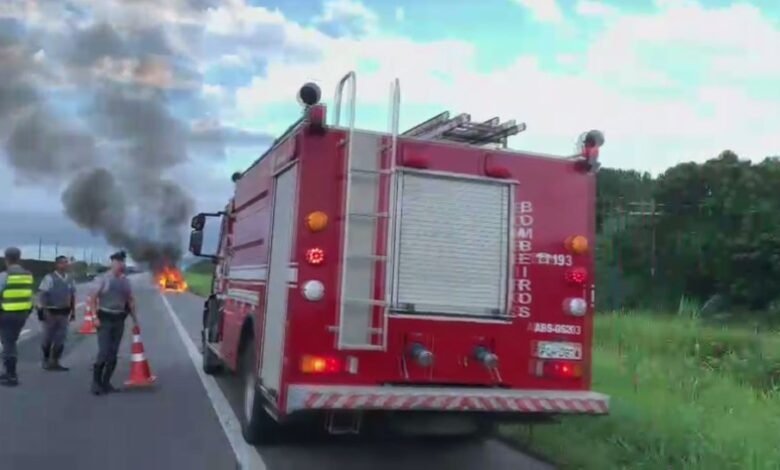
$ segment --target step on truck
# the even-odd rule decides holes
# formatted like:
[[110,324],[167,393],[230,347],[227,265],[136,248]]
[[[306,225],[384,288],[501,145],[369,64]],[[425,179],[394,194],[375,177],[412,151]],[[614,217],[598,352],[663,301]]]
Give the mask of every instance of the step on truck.
[[[481,432],[499,422],[551,417],[562,414],[608,414],[609,397],[591,390],[594,293],[595,181],[603,135],[597,130],[582,134],[575,155],[560,157],[507,149],[507,138],[524,130],[526,125],[512,121],[472,121],[470,115],[443,113],[399,134],[400,84],[392,82],[389,131],[384,133],[355,128],[356,75],[351,71],[337,85],[332,119],[328,122],[318,86],[308,83],[298,92],[304,113],[249,169],[233,175],[234,193],[223,211],[197,214],[192,220],[190,252],[211,258],[215,264],[213,286],[203,308],[203,368],[209,375],[228,369],[244,380],[242,429],[247,442],[257,443],[275,437],[280,428],[303,417],[321,420],[330,432],[359,432],[371,419],[411,432]],[[213,219],[220,224],[218,248],[209,254],[203,252],[204,226]],[[342,100],[347,115],[342,125]]]

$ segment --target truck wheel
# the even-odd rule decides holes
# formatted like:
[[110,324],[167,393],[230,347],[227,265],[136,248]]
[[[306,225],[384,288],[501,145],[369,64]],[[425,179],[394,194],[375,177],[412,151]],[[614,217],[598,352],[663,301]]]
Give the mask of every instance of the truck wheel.
[[243,349],[240,358],[240,375],[243,387],[243,412],[241,418],[242,433],[246,441],[251,444],[262,444],[274,442],[280,437],[280,426],[264,409],[265,401],[262,395],[258,393],[257,382],[257,374],[253,364],[255,364],[253,342],[251,338]]
[[218,307],[216,302],[211,299],[206,302],[204,314],[204,324],[201,334],[202,346],[202,368],[205,373],[209,375],[215,375],[219,373],[223,370],[223,365],[221,359],[207,346],[207,342],[211,339],[212,333],[212,329],[217,322]]

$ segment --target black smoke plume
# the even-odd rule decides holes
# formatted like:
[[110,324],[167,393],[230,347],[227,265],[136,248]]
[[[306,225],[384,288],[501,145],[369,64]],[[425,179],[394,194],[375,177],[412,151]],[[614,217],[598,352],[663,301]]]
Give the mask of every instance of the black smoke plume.
[[[126,251],[134,260],[155,266],[178,263],[182,255],[183,239],[195,204],[183,185],[167,176],[172,169],[191,159],[190,150],[224,159],[226,146],[266,147],[273,139],[269,135],[222,126],[211,109],[204,109],[199,60],[220,45],[232,50],[237,46],[219,35],[204,43],[204,12],[222,4],[223,0],[40,0],[32,10],[25,0],[0,0],[0,91],[0,152],[13,170],[16,182],[60,190],[64,213],[79,226],[105,238],[109,244]],[[197,118],[192,126],[176,113],[181,110]],[[261,41],[252,41],[253,51]]]
[[[194,208],[192,199],[183,187],[165,177],[166,171],[188,160],[188,127],[172,113],[173,99],[186,100],[194,97],[194,91],[185,84],[177,90],[179,76],[175,64],[182,70],[187,70],[186,57],[179,57],[167,40],[169,32],[163,29],[123,29],[107,23],[98,23],[83,27],[73,26],[67,34],[59,33],[55,42],[41,31],[37,35],[11,20],[3,20],[0,24],[0,130],[4,153],[20,184],[56,185],[63,188],[61,202],[68,217],[80,226],[104,237],[109,244],[126,250],[134,260],[155,266],[178,262],[182,255],[183,232]],[[85,103],[69,115],[53,102],[51,89],[77,90]],[[39,44],[54,44],[47,48]]]

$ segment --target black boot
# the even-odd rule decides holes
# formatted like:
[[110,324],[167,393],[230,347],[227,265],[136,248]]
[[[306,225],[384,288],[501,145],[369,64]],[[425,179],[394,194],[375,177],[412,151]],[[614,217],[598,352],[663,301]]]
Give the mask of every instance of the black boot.
[[93,378],[92,382],[91,391],[94,395],[100,395],[104,393],[103,388],[101,382],[105,365],[104,363],[95,363],[93,367]]
[[62,355],[64,348],[63,344],[52,348],[50,369],[56,371],[68,371],[69,368],[62,366],[59,361]]
[[5,372],[0,378],[0,385],[7,386],[18,386],[18,378],[16,372],[16,358],[8,358],[4,360]]
[[117,365],[117,361],[113,360],[106,363],[101,383],[104,393],[112,393],[120,391],[113,387],[110,381],[112,375]]
[[42,345],[42,368],[45,370],[51,370],[51,345],[46,345]]

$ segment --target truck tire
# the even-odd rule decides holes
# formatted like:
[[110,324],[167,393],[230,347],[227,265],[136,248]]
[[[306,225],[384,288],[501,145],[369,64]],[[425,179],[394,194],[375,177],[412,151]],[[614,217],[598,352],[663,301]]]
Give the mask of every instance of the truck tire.
[[242,348],[240,359],[239,372],[243,388],[241,421],[242,433],[247,443],[255,445],[276,442],[280,437],[281,426],[268,413],[265,409],[265,398],[258,392],[257,383],[257,374],[254,368],[254,341],[250,337],[247,342]]
[[212,298],[206,301],[204,308],[204,315],[203,328],[201,332],[202,364],[203,372],[209,375],[216,375],[223,371],[223,364],[220,358],[207,346],[207,342],[212,338],[212,329],[217,322],[218,310],[218,303]]

